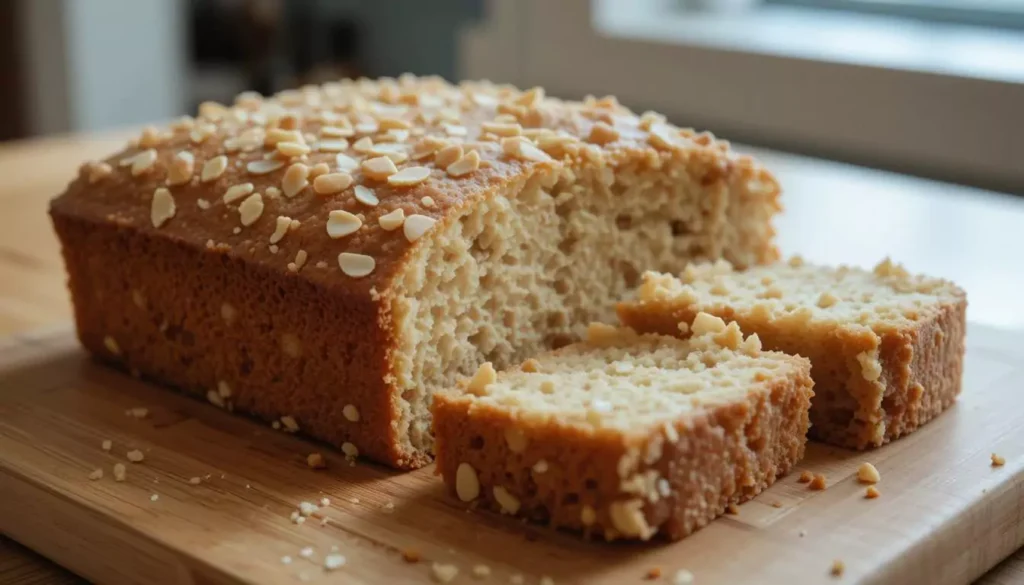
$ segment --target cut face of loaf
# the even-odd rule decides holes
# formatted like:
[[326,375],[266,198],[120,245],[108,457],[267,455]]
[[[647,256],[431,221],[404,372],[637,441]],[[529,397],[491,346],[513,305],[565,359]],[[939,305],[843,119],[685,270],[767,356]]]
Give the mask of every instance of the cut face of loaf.
[[812,266],[795,257],[788,263],[735,271],[725,262],[689,266],[678,279],[667,274],[646,273],[636,299],[619,304],[621,321],[641,331],[688,335],[684,325],[701,311],[736,321],[744,331],[758,334],[766,348],[810,358],[815,382],[815,397],[811,408],[812,436],[836,445],[860,449],[875,447],[911,432],[952,405],[961,389],[964,348],[966,297],[964,291],[948,281],[910,274],[887,259],[872,270]]
[[750,499],[788,471],[803,455],[812,385],[807,359],[761,350],[756,335],[744,340],[737,326],[708,315],[699,315],[693,323],[697,335],[688,340],[656,335],[639,335],[626,328],[592,325],[586,341],[529,359],[516,368],[496,374],[488,364],[454,390],[438,392],[433,405],[438,472],[457,498],[503,512],[612,539],[682,538],[705,525],[731,505]]
[[204,103],[198,118],[186,118],[165,130],[147,129],[134,144],[106,161],[84,165],[80,175],[50,207],[63,246],[79,335],[92,353],[240,412],[245,411],[397,467],[415,467],[430,460],[430,395],[488,360],[500,368],[579,337],[587,321],[614,318],[614,303],[637,284],[642,270],[678,271],[690,260],[725,258],[743,266],[775,259],[770,219],[777,210],[778,185],[763,168],[707,135],[669,126],[657,114],[634,115],[611,99],[567,102],[546,98],[539,88],[523,92],[508,87],[405,77],[399,80],[345,82],[287,92],[268,99],[245,93],[230,107]]

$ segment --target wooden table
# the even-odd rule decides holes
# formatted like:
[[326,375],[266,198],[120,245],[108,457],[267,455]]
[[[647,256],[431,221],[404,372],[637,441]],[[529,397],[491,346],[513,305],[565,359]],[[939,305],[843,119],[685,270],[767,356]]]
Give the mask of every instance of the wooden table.
[[[785,188],[784,202],[788,210],[777,223],[784,253],[800,253],[811,261],[871,265],[888,253],[911,269],[953,279],[968,289],[970,304],[968,319],[988,325],[1024,331],[1024,306],[1017,291],[1024,289],[1024,272],[1019,261],[1024,255],[1024,199],[774,152],[745,149],[757,155],[776,172]],[[0,145],[0,336],[61,323],[71,318],[58,246],[45,213],[48,199],[59,191],[74,174],[80,161],[114,151],[125,139],[125,133],[87,137],[65,137]],[[0,535],[0,584],[81,583],[78,577]],[[1024,549],[1009,558],[978,581],[986,585],[1024,583]]]

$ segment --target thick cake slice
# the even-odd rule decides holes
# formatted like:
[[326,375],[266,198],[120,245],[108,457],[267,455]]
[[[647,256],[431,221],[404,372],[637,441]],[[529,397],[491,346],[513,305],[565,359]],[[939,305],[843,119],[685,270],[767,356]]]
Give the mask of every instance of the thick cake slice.
[[816,392],[811,411],[811,435],[833,444],[858,449],[876,447],[915,430],[953,404],[961,388],[964,349],[966,294],[951,282],[912,274],[887,259],[870,271],[843,267],[836,268],[807,265],[797,257],[788,262],[736,272],[725,262],[689,266],[679,279],[666,274],[646,273],[636,299],[619,304],[621,321],[641,331],[686,335],[685,324],[701,311],[736,321],[744,331],[758,334],[766,348],[810,358]]
[[775,260],[771,219],[777,210],[778,185],[763,167],[707,134],[671,126],[657,113],[635,114],[609,98],[570,102],[545,97],[543,90],[402,76],[398,79],[346,81],[282,92],[272,98],[244,92],[230,105],[203,103],[196,118],[185,117],[167,128],[148,128],[119,154],[82,166],[80,174],[49,210],[63,249],[79,337],[88,350],[105,360],[243,412],[398,467],[418,467],[431,459],[429,406],[432,393],[490,361],[500,368],[579,337],[589,321],[614,319],[614,304],[636,286],[643,270],[680,271],[688,261],[725,258],[742,266]]
[[674,540],[688,535],[722,513],[728,505],[751,499],[789,470],[803,455],[812,385],[807,359],[761,350],[757,335],[744,340],[737,325],[703,313],[694,319],[689,340],[657,335],[639,335],[630,329],[591,324],[586,341],[529,359],[513,369],[496,374],[487,363],[456,389],[437,393],[433,407],[438,472],[460,500],[610,539],[648,539],[658,534]]

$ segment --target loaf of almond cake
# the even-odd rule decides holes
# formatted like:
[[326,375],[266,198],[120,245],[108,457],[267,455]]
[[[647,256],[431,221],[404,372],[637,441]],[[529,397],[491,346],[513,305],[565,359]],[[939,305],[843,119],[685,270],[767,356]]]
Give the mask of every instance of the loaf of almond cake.
[[723,258],[742,267],[776,259],[771,218],[778,210],[778,184],[764,168],[708,134],[677,128],[656,113],[637,115],[608,98],[569,102],[546,97],[543,90],[404,76],[398,79],[346,81],[286,91],[269,98],[246,92],[229,105],[203,103],[196,117],[185,117],[164,128],[147,128],[118,154],[82,165],[80,174],[49,208],[63,248],[79,337],[86,348],[100,358],[239,412],[245,412],[390,465],[410,469],[431,460],[430,403],[432,393],[488,361],[500,368],[579,337],[589,321],[614,319],[614,302],[637,285],[644,269],[677,272],[689,262]]

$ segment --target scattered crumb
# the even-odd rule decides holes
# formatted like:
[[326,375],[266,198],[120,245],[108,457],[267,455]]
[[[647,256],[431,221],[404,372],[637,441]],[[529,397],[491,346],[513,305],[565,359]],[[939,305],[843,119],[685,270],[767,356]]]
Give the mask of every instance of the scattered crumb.
[[782,508],[783,506],[783,504],[781,502],[777,501],[773,501],[771,504],[772,507],[777,508]]
[[799,483],[808,483],[812,481],[815,475],[808,471],[802,471],[798,479]]
[[837,559],[833,561],[830,571],[830,574],[834,577],[841,577],[845,571],[845,567],[844,563],[840,560]]
[[405,562],[412,563],[418,563],[421,559],[420,553],[414,549],[404,549],[402,552],[402,557]]
[[281,558],[281,563],[286,565],[292,563],[292,557],[287,555],[282,557]]
[[350,497],[348,501],[353,504],[359,504],[360,502],[359,498],[357,497]]
[[448,564],[434,563],[431,568],[431,572],[434,580],[440,583],[448,583],[454,580],[458,574],[458,568],[454,565]]
[[276,430],[280,430],[281,426],[281,424],[279,421],[275,420],[276,421],[272,421],[271,425],[272,429]]
[[126,467],[121,463],[117,463],[113,466],[113,470],[115,481],[121,482],[125,481],[126,475]]
[[803,537],[805,537],[807,533],[805,529],[804,531],[803,529],[799,531],[798,536],[802,538]]
[[522,585],[525,581],[523,576],[520,574],[515,574],[510,577],[510,583],[513,585]]
[[331,553],[326,556],[324,560],[324,566],[325,570],[329,571],[337,569],[345,565],[346,559],[344,556],[337,553]]
[[1003,466],[1005,463],[1005,458],[995,453],[991,453],[991,466],[996,467]]
[[870,499],[875,499],[881,495],[877,488],[872,485],[867,487],[865,495],[865,498]]
[[150,501],[155,502],[159,500],[159,495],[154,493],[150,497]]
[[730,503],[726,508],[725,512],[730,515],[739,515],[739,510],[738,506],[734,503]]
[[546,576],[541,576],[539,583],[541,585],[554,585],[554,580],[549,576],[544,575]]
[[320,453],[315,452],[309,454],[306,459],[307,464],[309,468],[316,469],[323,469],[327,467],[326,461]]
[[192,485],[199,485],[201,482],[201,478],[197,476],[189,478],[189,483]]
[[474,566],[472,570],[473,575],[480,579],[490,576],[492,570],[487,565],[479,564]]
[[322,517],[320,521],[320,526],[325,526],[329,523],[329,519],[326,517]]
[[824,490],[827,488],[826,477],[821,474],[815,474],[808,487],[813,490]]
[[394,503],[390,501],[385,503],[384,508],[387,511],[393,511],[395,507]]
[[304,558],[311,558],[314,553],[314,548],[307,546],[300,550],[299,555]]
[[103,440],[101,444],[101,448],[105,451],[110,451],[112,447],[112,441],[108,439],[107,440]]
[[309,502],[299,502],[298,510],[301,516],[308,517],[314,513],[319,509],[316,505]]
[[694,576],[689,570],[681,569],[675,573],[672,582],[673,585],[689,585],[694,583]]
[[330,506],[331,502],[329,498],[325,497],[324,497],[320,499],[320,506],[322,507],[326,507]]
[[92,471],[88,474],[88,479],[93,480],[97,480],[102,479],[104,473],[101,468],[97,468]]
[[144,453],[140,450],[136,449],[127,452],[127,457],[130,462],[137,463],[141,462],[145,459]]
[[867,462],[863,462],[858,469],[857,474],[858,480],[862,483],[873,484],[880,481],[880,474],[873,464]]
[[125,415],[138,419],[142,419],[147,417],[149,413],[148,408],[144,407],[135,407],[125,411]]
[[653,567],[647,571],[644,578],[647,580],[656,580],[660,578],[662,574],[662,570],[658,567]]

